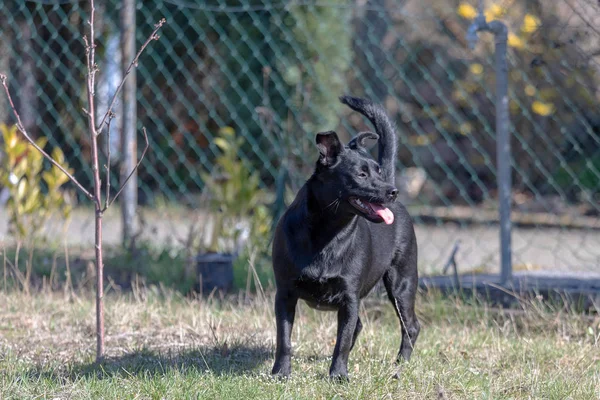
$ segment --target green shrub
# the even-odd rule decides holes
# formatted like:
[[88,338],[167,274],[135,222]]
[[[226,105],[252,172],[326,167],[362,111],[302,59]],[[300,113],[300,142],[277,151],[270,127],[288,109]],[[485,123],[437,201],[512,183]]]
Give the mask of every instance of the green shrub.
[[[236,136],[235,131],[229,127],[224,127],[219,132],[219,136],[215,139],[215,143],[223,153],[216,158],[215,169],[212,174],[203,174],[207,190],[210,195],[210,205],[214,226],[208,251],[230,251],[237,252],[238,257],[234,265],[234,283],[237,288],[245,287],[249,275],[250,262],[252,258],[256,272],[262,283],[266,283],[272,272],[263,265],[268,265],[269,247],[272,219],[267,205],[268,197],[266,192],[261,189],[259,174],[248,169],[239,158],[239,151],[244,142],[244,138]],[[240,236],[244,233],[248,236],[244,244],[240,248],[239,243]]]
[[[65,192],[60,189],[69,179],[59,168],[53,165],[50,169],[45,169],[43,163],[44,159],[43,155],[33,149],[29,143],[19,137],[16,127],[9,128],[5,125],[0,125],[3,138],[3,158],[0,164],[0,184],[9,191],[9,198],[7,202],[7,208],[9,215],[9,234],[14,235],[17,240],[32,245],[41,238],[43,229],[49,218],[56,214],[60,214],[65,220],[70,216],[71,208]],[[63,152],[59,148],[55,148],[51,154],[54,159],[69,171],[68,165],[65,161]],[[40,137],[35,143],[41,148],[45,147],[47,140]]]

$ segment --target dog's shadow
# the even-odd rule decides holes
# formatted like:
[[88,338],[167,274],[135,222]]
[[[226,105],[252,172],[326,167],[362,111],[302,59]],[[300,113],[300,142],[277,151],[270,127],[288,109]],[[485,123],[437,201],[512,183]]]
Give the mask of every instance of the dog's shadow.
[[173,350],[161,351],[145,349],[127,353],[114,357],[108,357],[99,362],[70,365],[66,368],[49,371],[39,368],[29,371],[31,377],[39,377],[54,380],[76,380],[83,377],[99,379],[120,378],[129,378],[133,376],[139,376],[144,377],[166,375],[174,371],[184,374],[213,374],[218,376],[229,375],[241,375],[260,372],[264,369],[273,356],[271,347],[238,345],[230,348],[225,345],[197,347],[187,350]]

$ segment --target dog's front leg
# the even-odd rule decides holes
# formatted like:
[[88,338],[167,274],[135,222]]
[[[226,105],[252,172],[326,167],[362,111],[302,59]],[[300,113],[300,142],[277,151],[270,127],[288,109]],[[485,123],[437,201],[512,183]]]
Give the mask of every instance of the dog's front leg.
[[358,298],[353,297],[346,300],[340,307],[338,311],[338,324],[337,339],[333,355],[333,358],[330,370],[330,377],[338,379],[347,380],[348,376],[347,367],[349,355],[353,342],[354,333],[357,325],[359,308],[359,302]]
[[271,374],[283,376],[289,376],[291,372],[291,334],[295,316],[295,310],[298,299],[296,295],[287,290],[277,290],[275,301],[275,310],[277,330],[276,339],[276,349],[275,362]]

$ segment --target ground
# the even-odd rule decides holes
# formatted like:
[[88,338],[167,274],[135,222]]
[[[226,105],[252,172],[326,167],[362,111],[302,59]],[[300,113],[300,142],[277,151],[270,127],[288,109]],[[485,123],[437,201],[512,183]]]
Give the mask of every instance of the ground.
[[301,304],[293,334],[293,374],[289,380],[279,381],[271,378],[275,332],[271,293],[248,297],[242,294],[230,299],[191,299],[157,288],[134,287],[130,293],[108,292],[106,301],[107,359],[101,364],[94,364],[95,340],[93,293],[64,293],[40,292],[30,295],[20,292],[0,293],[0,399],[44,398],[101,398],[105,399],[144,398],[227,398],[240,399],[263,398],[326,399],[335,398],[373,399],[391,398],[422,399],[464,399],[483,398],[506,399],[596,399],[600,397],[600,316],[580,314],[544,305],[538,298],[513,310],[497,310],[477,301],[445,299],[433,293],[419,294],[417,309],[423,328],[411,361],[396,369],[393,363],[399,344],[398,323],[391,306],[384,299],[371,295],[360,311],[364,329],[350,358],[349,369],[352,380],[347,384],[333,383],[326,379],[334,343],[336,326],[334,313],[317,312]]

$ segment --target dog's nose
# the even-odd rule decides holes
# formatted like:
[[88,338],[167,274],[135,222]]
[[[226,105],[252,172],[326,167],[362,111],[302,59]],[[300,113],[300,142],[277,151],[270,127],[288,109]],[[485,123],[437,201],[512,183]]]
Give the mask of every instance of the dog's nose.
[[390,188],[389,190],[388,188],[387,195],[388,199],[392,201],[395,201],[398,195],[398,189],[394,188]]

